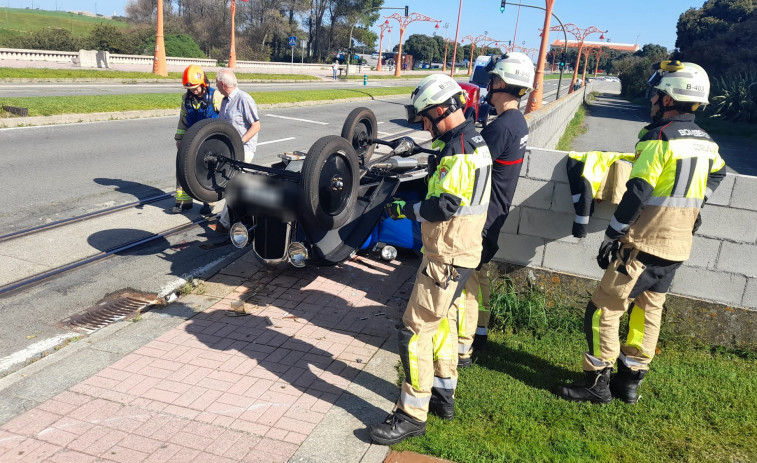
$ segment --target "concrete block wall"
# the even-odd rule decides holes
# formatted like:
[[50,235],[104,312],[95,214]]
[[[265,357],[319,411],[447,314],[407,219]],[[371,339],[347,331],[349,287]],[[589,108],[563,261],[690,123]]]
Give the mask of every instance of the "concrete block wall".
[[[574,213],[567,180],[566,163],[567,152],[529,147],[516,191],[511,212],[499,237],[500,250],[494,260],[591,278],[600,279],[603,272],[596,264],[596,254],[616,206],[605,202],[598,205],[589,223],[587,237],[580,239],[572,237],[571,230]],[[728,306],[757,309],[757,177],[728,174],[702,211],[703,224],[695,236],[691,258],[679,269],[670,292],[674,294],[720,303]]]
[[591,90],[591,85],[581,89],[548,104],[538,110],[525,115],[527,121],[530,129],[528,146],[540,148],[554,149],[563,133],[568,123],[573,117],[581,104],[585,96],[590,94]]

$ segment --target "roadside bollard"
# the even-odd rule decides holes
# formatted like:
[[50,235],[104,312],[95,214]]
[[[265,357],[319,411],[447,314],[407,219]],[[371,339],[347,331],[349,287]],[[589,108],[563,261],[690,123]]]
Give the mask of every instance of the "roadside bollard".
[[367,86],[367,75],[364,75],[363,78],[363,85],[366,86]]

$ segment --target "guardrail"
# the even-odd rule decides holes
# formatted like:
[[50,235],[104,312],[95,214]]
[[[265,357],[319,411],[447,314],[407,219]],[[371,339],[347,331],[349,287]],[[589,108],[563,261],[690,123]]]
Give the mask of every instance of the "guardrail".
[[[147,55],[138,55],[116,54],[105,52],[96,52],[89,50],[81,50],[77,52],[69,51],[18,49],[0,48],[0,60],[41,61],[64,63],[70,63],[84,67],[108,67],[113,64],[152,65],[155,57]],[[330,66],[329,64],[317,63],[246,61],[237,61],[237,68],[277,68],[281,69],[294,68],[320,69]],[[195,64],[208,68],[220,67],[216,59],[208,59],[177,57],[166,57],[167,65],[184,66]],[[81,55],[88,55],[96,53],[100,56],[105,56],[105,59],[98,60],[96,64],[90,64],[92,60],[85,58]]]
[[0,60],[18,60],[37,61],[60,62],[73,62],[74,58],[78,58],[79,53],[77,52],[42,50],[14,49],[0,48]]

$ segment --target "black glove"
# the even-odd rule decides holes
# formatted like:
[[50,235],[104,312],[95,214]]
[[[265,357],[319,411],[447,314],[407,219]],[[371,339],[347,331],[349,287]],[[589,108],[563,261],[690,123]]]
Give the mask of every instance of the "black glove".
[[700,211],[697,216],[693,226],[692,233],[693,234],[695,234],[701,225],[702,224],[701,213]]
[[415,154],[415,150],[416,146],[414,141],[409,137],[401,137],[389,143],[395,154],[403,157],[408,157]]
[[620,244],[619,241],[610,239],[609,237],[605,236],[605,239],[601,245],[597,257],[597,262],[600,268],[604,270],[608,268],[611,262],[617,258],[618,252],[620,248]]

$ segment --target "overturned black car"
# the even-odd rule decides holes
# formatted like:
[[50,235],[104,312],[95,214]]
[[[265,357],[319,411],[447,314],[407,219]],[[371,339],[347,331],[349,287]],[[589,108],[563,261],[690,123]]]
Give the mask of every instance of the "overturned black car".
[[[331,265],[341,262],[376,241],[376,227],[384,214],[384,206],[394,196],[419,200],[425,195],[425,181],[429,162],[433,165],[435,151],[424,148],[407,136],[388,140],[377,139],[377,120],[369,108],[356,108],[346,117],[340,136],[330,135],[318,139],[306,153],[280,153],[281,161],[269,167],[242,162],[243,146],[240,136],[230,124],[216,119],[204,120],[192,125],[183,138],[177,159],[177,169],[180,185],[198,201],[213,202],[226,198],[232,224],[229,233],[232,244],[238,247],[252,246],[254,255],[267,266],[288,263],[298,267],[311,263]],[[389,146],[390,152],[374,157],[377,145]],[[412,157],[420,152],[429,155]]]

